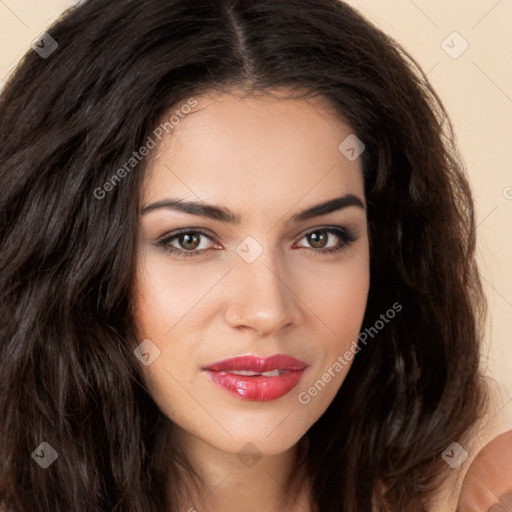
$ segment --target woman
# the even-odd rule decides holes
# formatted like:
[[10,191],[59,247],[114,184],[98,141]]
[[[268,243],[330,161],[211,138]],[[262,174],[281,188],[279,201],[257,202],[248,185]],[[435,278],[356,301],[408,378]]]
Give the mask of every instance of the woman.
[[1,416],[0,499],[9,510],[173,511],[180,510],[441,511],[439,498],[459,475],[447,462],[470,448],[477,421],[485,413],[486,391],[478,363],[485,304],[475,258],[475,224],[471,193],[443,105],[412,57],[345,3],[335,0],[95,1],[66,12],[24,59],[0,96],[1,199]]

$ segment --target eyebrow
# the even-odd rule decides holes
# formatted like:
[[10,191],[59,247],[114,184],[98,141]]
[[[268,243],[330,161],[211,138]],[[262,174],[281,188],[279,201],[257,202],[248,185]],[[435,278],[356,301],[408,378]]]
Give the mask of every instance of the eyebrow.
[[[145,215],[152,211],[159,209],[165,209],[208,218],[221,221],[232,224],[239,224],[241,221],[241,216],[224,207],[210,204],[206,204],[202,202],[186,201],[179,199],[164,199],[144,206],[141,211],[141,215]],[[352,206],[365,209],[364,203],[360,198],[353,194],[347,194],[340,197],[334,198],[310,207],[295,214],[287,221],[287,224],[294,224]]]

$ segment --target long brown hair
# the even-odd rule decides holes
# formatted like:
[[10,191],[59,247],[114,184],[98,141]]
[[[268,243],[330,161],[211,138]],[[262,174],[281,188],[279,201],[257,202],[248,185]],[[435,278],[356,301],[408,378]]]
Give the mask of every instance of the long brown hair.
[[[177,511],[177,505],[165,493],[171,473],[164,471],[163,452],[170,454],[169,464],[178,464],[168,446],[168,423],[143,387],[139,363],[130,348],[135,338],[131,312],[140,191],[147,158],[102,196],[97,192],[144,144],[164,115],[189,98],[213,89],[245,88],[248,92],[286,88],[300,97],[322,95],[365,145],[362,158],[371,244],[371,286],[362,330],[369,329],[394,302],[403,308],[357,356],[337,396],[305,436],[310,441],[302,464],[311,479],[314,505],[320,512],[369,512],[373,500],[381,510],[404,511],[425,510],[448,467],[440,455],[453,440],[463,444],[483,409],[486,394],[479,368],[479,348],[486,305],[475,260],[475,224],[472,197],[445,108],[417,64],[407,52],[343,1],[330,0],[91,0],[69,10],[47,31],[59,46],[45,58],[30,50],[7,83],[0,99],[0,500],[12,511]],[[57,453],[57,459],[44,470],[32,455],[44,441]]]

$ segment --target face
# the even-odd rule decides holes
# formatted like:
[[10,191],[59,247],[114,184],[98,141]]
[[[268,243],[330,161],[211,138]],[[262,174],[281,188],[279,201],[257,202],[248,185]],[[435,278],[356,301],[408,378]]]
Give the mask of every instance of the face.
[[137,330],[145,382],[158,407],[175,424],[184,441],[199,440],[226,452],[236,453],[250,442],[263,454],[274,455],[292,447],[327,409],[343,382],[352,362],[346,353],[353,353],[365,310],[369,285],[369,253],[366,212],[361,162],[343,141],[352,133],[349,127],[330,115],[322,100],[278,99],[265,95],[243,97],[224,93],[213,93],[197,98],[190,114],[188,107],[156,147],[144,182],[135,292]]

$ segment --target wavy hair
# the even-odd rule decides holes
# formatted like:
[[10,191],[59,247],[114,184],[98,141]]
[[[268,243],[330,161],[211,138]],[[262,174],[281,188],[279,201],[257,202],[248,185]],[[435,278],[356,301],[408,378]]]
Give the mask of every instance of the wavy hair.
[[[323,512],[426,511],[448,468],[440,454],[453,441],[467,441],[487,403],[487,387],[478,366],[486,304],[475,258],[475,222],[472,196],[447,112],[417,62],[395,41],[342,1],[330,0],[89,0],[65,12],[47,31],[59,46],[47,59],[29,50],[8,81],[0,99],[0,501],[11,512],[107,511],[132,512],[176,511],[179,468],[187,467],[186,457],[174,445],[166,419],[144,388],[139,361],[134,357],[133,290],[141,192],[147,157],[101,200],[96,191],[142,146],[164,116],[192,96],[215,90],[273,91],[286,89],[294,97],[321,96],[366,146],[362,161],[370,240],[370,290],[362,329],[368,328],[396,301],[403,309],[358,355],[333,402],[305,435],[309,441],[301,465],[310,477],[314,510]],[[58,459],[45,470],[31,459],[44,441],[57,451]],[[164,492],[171,480],[171,496]]]

